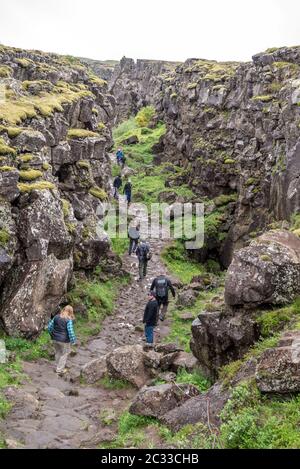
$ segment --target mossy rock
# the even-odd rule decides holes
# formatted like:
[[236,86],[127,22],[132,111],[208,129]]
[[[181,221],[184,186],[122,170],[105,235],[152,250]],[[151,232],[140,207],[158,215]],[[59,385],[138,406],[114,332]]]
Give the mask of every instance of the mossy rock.
[[260,258],[263,262],[272,262],[272,258],[268,255],[261,255]]
[[47,190],[51,190],[56,188],[56,187],[53,183],[46,181],[39,181],[41,182],[33,183],[19,183],[18,185],[18,189],[19,189],[21,193],[29,193],[35,190],[39,191]]
[[34,156],[35,155],[27,153],[29,154],[24,154],[19,156],[18,159],[24,163],[27,163],[31,161],[34,157]]
[[77,162],[77,166],[80,168],[88,170],[90,169],[90,165],[89,161],[85,160],[81,160]]
[[41,178],[43,174],[41,171],[33,169],[28,169],[26,170],[22,170],[19,172],[19,176],[21,180],[29,181],[33,181],[39,178],[40,176]]
[[264,102],[264,103],[272,101],[274,98],[274,96],[272,95],[262,95],[260,96],[255,96],[251,98],[252,101],[257,102],[257,101],[260,102]]
[[228,204],[232,202],[236,202],[238,197],[238,194],[234,193],[236,194],[232,194],[226,195],[225,194],[221,195],[214,199],[214,202],[217,207],[220,207]]
[[225,159],[224,164],[227,165],[231,165],[235,164],[236,161],[233,159],[227,158],[229,159]]
[[68,131],[67,138],[71,140],[73,139],[77,139],[94,138],[99,137],[99,134],[95,132],[84,129],[77,129],[73,128],[75,129],[71,129]]
[[30,59],[22,58],[18,58],[14,60],[16,61],[15,62],[21,66],[23,68],[28,68],[30,66],[34,65],[34,62]]
[[10,238],[10,235],[8,231],[4,228],[2,229],[0,229],[0,246],[5,247],[7,245]]
[[0,166],[0,172],[5,172],[16,171],[17,169],[15,167],[9,166]]
[[16,154],[16,149],[11,147],[8,145],[6,143],[1,137],[0,139],[0,155],[10,155],[15,156]]
[[107,200],[108,196],[106,192],[102,189],[98,187],[94,187],[89,190],[89,192],[90,194],[99,199],[102,201]]
[[12,75],[12,71],[11,67],[4,65],[2,66],[0,66],[0,78],[7,78],[11,76]]

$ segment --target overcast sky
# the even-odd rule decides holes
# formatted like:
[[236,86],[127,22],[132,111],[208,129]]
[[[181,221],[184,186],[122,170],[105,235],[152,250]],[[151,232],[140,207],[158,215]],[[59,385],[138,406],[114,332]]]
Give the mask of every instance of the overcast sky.
[[252,55],[274,46],[288,46],[300,44],[300,4],[298,0],[123,0],[0,0],[1,16],[0,43],[23,48],[28,48],[87,57],[104,60],[113,59],[119,60],[122,56],[151,59],[182,60],[193,57],[223,60],[250,60]]

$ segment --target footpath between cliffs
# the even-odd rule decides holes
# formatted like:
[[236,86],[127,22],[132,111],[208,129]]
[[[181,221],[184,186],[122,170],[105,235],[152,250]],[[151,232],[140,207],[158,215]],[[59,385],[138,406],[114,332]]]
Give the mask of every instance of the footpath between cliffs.
[[[114,439],[114,430],[105,423],[107,419],[113,419],[128,407],[130,401],[137,392],[134,388],[126,386],[122,389],[109,389],[99,381],[93,385],[86,384],[81,376],[81,370],[84,365],[107,354],[120,346],[142,344],[143,331],[141,321],[152,279],[159,273],[167,274],[166,269],[160,258],[161,251],[165,245],[165,241],[155,239],[150,242],[153,256],[148,269],[148,275],[142,282],[138,282],[138,266],[136,256],[125,254],[123,258],[123,267],[132,277],[132,282],[121,290],[116,303],[114,313],[104,320],[100,333],[85,344],[78,344],[74,349],[68,363],[69,371],[64,379],[56,376],[54,362],[44,359],[33,362],[23,362],[24,377],[22,386],[6,388],[6,397],[14,403],[12,410],[2,424],[2,428],[7,446],[13,448],[96,448],[102,443]],[[169,333],[170,318],[159,326],[155,341],[159,341]]]

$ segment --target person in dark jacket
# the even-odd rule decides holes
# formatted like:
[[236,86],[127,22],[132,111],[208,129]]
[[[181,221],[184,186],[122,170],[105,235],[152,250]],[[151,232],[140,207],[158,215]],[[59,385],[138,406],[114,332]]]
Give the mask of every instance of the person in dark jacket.
[[128,231],[129,243],[129,253],[128,251],[129,256],[133,253],[131,252],[135,253],[138,243],[140,236],[140,224],[137,224],[135,228],[133,227],[129,227]]
[[117,199],[118,199],[119,195],[119,189],[121,188],[122,184],[122,179],[120,175],[118,175],[114,180],[113,184],[114,190],[114,198]]
[[48,330],[51,336],[54,346],[55,350],[56,368],[56,373],[59,375],[63,375],[67,371],[65,368],[67,360],[71,350],[70,344],[76,344],[76,338],[73,323],[75,318],[72,306],[68,305],[58,314],[51,320],[49,322],[48,326]]
[[150,249],[149,244],[145,241],[143,240],[139,241],[139,242],[135,252],[138,258],[139,264],[139,279],[142,280],[147,274],[147,270],[148,262],[150,259],[151,254],[150,253]]
[[145,308],[143,320],[143,322],[145,325],[145,334],[146,342],[149,344],[153,345],[154,339],[154,328],[156,324],[157,320],[158,310],[158,303],[155,296],[154,292],[151,291],[148,295],[149,296],[149,300]]
[[124,187],[124,193],[128,204],[132,203],[131,202],[132,194],[132,186],[130,178],[126,183]]
[[126,158],[124,154],[123,153],[122,159],[121,157],[120,163],[122,167],[122,169],[124,169],[126,164]]
[[161,321],[164,321],[168,309],[169,299],[168,294],[170,289],[172,294],[173,298],[175,298],[175,291],[173,286],[170,280],[164,275],[160,275],[154,279],[152,283],[151,288],[155,293],[156,298],[159,306],[159,317]]

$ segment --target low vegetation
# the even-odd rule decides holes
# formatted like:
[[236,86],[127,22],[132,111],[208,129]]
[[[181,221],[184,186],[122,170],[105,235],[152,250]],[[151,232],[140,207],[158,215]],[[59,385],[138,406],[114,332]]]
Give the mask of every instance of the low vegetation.
[[76,328],[81,338],[86,339],[91,336],[96,335],[101,331],[101,324],[104,318],[112,313],[114,308],[114,302],[117,296],[120,287],[128,282],[128,278],[126,276],[121,279],[111,280],[104,282],[98,282],[99,269],[96,269],[94,276],[89,280],[85,280],[85,281],[77,279],[75,287],[69,292],[68,297],[69,302],[73,305],[76,312],[76,305],[84,306],[86,309],[86,314],[77,317]]

